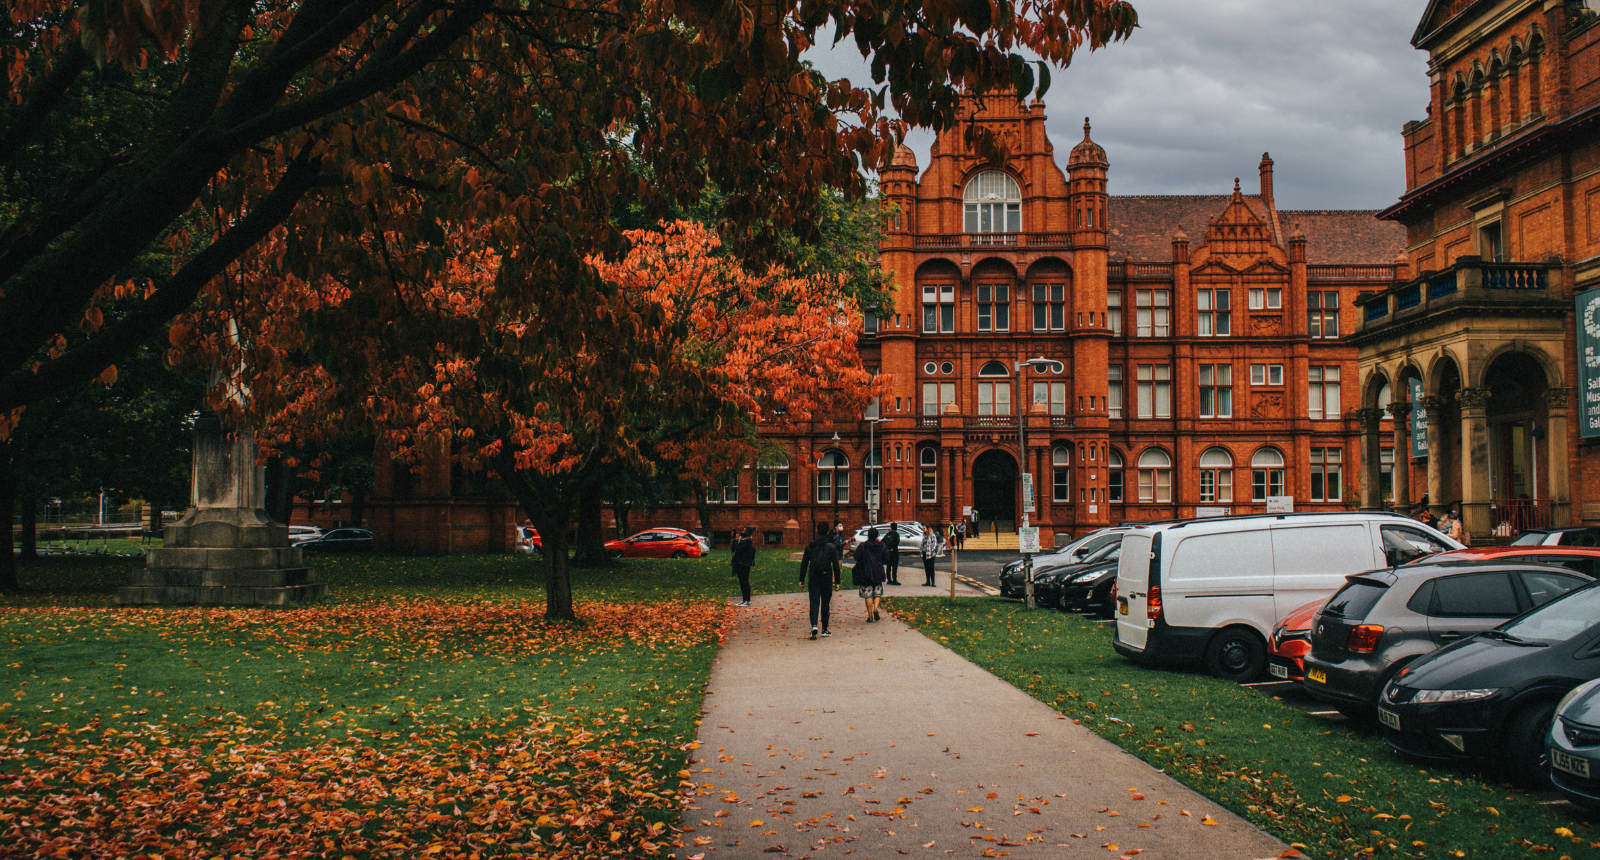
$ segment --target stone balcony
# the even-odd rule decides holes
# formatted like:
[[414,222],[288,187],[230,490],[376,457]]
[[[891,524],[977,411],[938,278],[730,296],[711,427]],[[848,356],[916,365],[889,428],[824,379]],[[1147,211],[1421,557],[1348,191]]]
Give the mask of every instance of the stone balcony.
[[1397,331],[1432,324],[1456,317],[1563,315],[1569,308],[1561,283],[1561,267],[1555,263],[1486,263],[1475,257],[1459,257],[1455,265],[1440,271],[1424,271],[1420,277],[1380,292],[1364,294],[1356,300],[1360,323],[1350,340],[1358,345]]

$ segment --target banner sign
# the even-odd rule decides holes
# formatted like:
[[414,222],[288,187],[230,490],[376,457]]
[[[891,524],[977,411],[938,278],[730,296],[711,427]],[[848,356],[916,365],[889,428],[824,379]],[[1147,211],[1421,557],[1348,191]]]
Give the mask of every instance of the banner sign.
[[1023,553],[1040,553],[1040,542],[1039,529],[1035,527],[1027,527],[1018,529],[1019,551]]
[[1600,438],[1600,289],[1593,289],[1578,294],[1575,299],[1578,322],[1576,334],[1580,436],[1584,438]]
[[1229,516],[1231,513],[1231,507],[1223,506],[1196,506],[1196,518],[1205,518]]
[[1278,513],[1294,513],[1294,496],[1267,496],[1267,513],[1271,514]]
[[1021,477],[1022,484],[1023,508],[1024,513],[1036,513],[1034,497],[1033,474],[1024,472]]
[[1427,424],[1426,412],[1423,406],[1423,385],[1420,379],[1414,377],[1407,380],[1412,408],[1410,416],[1411,454],[1412,458],[1424,458],[1428,456]]

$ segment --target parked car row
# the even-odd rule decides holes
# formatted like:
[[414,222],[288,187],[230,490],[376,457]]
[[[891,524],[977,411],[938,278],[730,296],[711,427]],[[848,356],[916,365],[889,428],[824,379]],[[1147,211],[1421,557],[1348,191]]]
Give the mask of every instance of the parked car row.
[[314,536],[297,539],[291,536],[292,545],[305,551],[322,552],[344,552],[369,551],[373,548],[374,540],[372,531],[365,528],[345,527],[336,529]]

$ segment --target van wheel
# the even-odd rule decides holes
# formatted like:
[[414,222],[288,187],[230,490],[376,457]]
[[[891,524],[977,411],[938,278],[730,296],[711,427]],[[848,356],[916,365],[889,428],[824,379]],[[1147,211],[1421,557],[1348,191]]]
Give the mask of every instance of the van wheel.
[[1208,646],[1205,657],[1205,666],[1208,672],[1216,677],[1240,683],[1252,681],[1263,673],[1266,663],[1266,647],[1254,630],[1242,627],[1230,627],[1214,636]]
[[1545,742],[1554,719],[1555,702],[1545,702],[1532,705],[1517,712],[1507,721],[1500,753],[1500,766],[1504,777],[1529,790],[1541,790],[1550,788],[1548,756]]

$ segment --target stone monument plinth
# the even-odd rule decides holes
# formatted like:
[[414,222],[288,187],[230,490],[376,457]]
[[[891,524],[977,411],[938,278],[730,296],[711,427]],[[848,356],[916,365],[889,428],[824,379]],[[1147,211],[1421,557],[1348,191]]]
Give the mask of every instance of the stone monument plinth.
[[264,509],[264,470],[256,464],[256,447],[249,431],[228,431],[214,414],[206,411],[195,424],[190,511],[181,519],[164,529],[164,546],[150,550],[145,569],[135,574],[130,585],[118,589],[117,601],[122,604],[189,604],[278,605],[325,596],[327,584],[315,582],[311,570],[302,564],[301,550],[290,545],[287,525],[275,522]]

